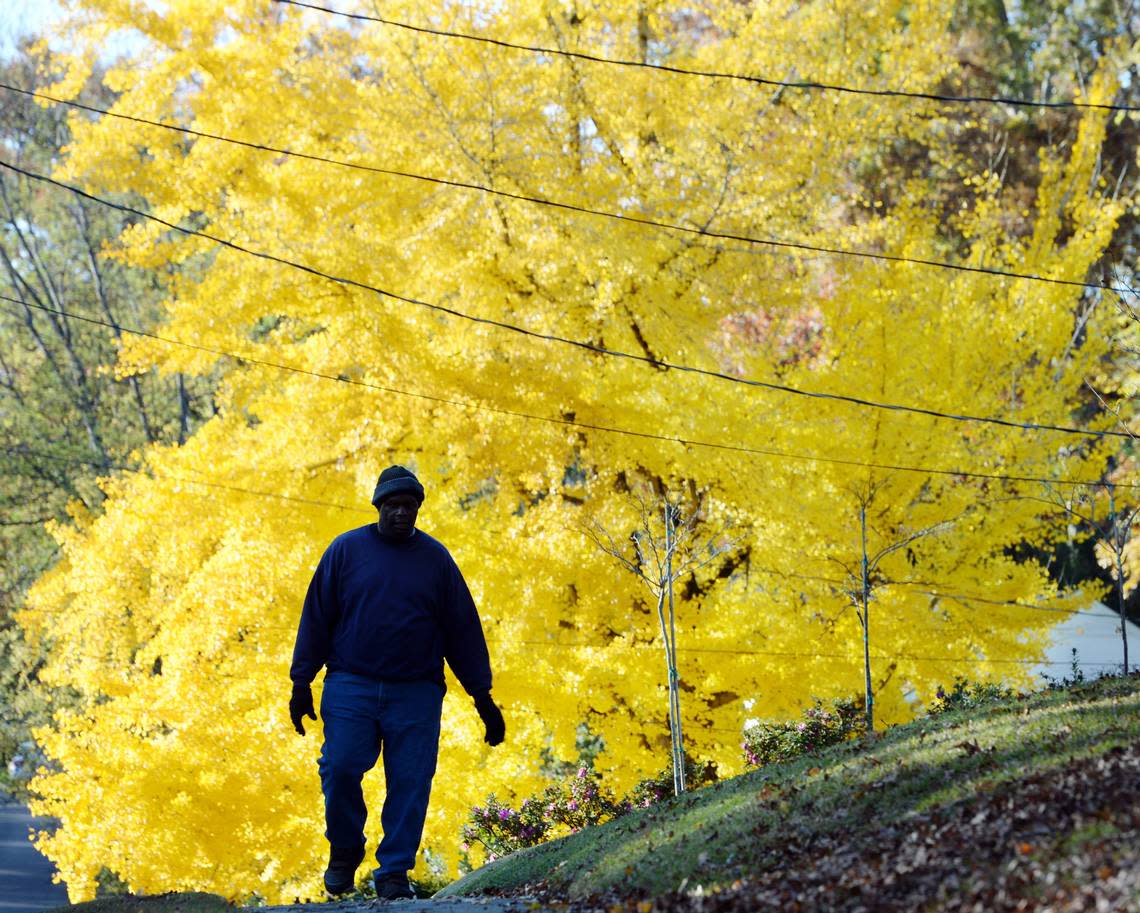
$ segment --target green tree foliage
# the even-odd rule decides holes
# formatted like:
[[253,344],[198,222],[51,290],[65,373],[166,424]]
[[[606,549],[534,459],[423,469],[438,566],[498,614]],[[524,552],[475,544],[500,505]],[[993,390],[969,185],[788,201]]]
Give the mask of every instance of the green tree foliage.
[[[118,466],[134,463],[133,452],[147,444],[182,442],[210,409],[210,381],[147,372],[119,378],[113,371],[122,334],[116,325],[150,326],[158,317],[154,277],[116,262],[112,241],[127,227],[124,215],[81,199],[62,199],[7,173],[0,175],[0,404],[0,670],[3,715],[0,719],[0,763],[5,762],[33,725],[46,721],[48,698],[36,685],[40,654],[26,645],[10,618],[32,581],[56,560],[57,548],[44,523],[98,512],[103,495],[95,480]],[[52,170],[71,137],[65,113],[43,107],[27,96],[7,91],[0,92],[0,143],[8,160],[42,171]],[[25,43],[22,55],[0,67],[0,81],[13,87],[35,89],[40,61]],[[111,101],[109,92],[93,80],[90,97],[95,103]],[[79,315],[102,323],[92,323],[57,312]]]

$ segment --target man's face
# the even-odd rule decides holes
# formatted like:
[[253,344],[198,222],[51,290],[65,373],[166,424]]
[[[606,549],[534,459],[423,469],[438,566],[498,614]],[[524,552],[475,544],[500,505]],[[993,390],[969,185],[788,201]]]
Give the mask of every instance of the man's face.
[[407,537],[412,535],[420,504],[417,498],[410,494],[405,493],[390,496],[379,503],[379,530],[386,535],[397,537]]

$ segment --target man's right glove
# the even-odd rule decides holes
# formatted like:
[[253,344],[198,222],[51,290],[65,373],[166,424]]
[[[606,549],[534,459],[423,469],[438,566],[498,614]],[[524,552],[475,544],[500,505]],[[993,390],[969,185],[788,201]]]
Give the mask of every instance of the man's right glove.
[[485,726],[485,742],[493,747],[503,743],[505,736],[505,722],[501,712],[490,696],[490,691],[475,697],[475,707]]
[[315,721],[317,718],[314,707],[312,693],[310,684],[299,682],[294,682],[289,704],[290,717],[295,729],[301,736],[305,735],[303,719],[306,715]]

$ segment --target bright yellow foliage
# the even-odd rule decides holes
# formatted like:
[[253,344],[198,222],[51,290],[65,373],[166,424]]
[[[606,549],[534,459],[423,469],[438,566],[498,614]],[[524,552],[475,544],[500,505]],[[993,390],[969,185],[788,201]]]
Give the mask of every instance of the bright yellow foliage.
[[[420,525],[450,546],[480,605],[509,734],[505,747],[487,750],[471,703],[453,681],[425,844],[456,864],[459,824],[491,789],[504,799],[540,790],[539,750],[572,759],[575,728],[583,719],[606,740],[599,767],[616,792],[668,763],[664,662],[646,594],[582,533],[587,520],[630,531],[636,515],[623,486],[637,474],[708,492],[719,511],[749,528],[747,555],[732,574],[713,564],[678,602],[682,705],[689,751],[738,772],[743,719],[791,714],[808,700],[862,691],[860,632],[843,587],[770,571],[840,578],[859,561],[858,498],[869,498],[873,551],[942,520],[952,524],[883,560],[883,575],[938,585],[877,587],[871,613],[873,654],[880,718],[897,722],[953,675],[1017,675],[1020,665],[941,663],[935,657],[1033,659],[1056,614],[927,596],[922,589],[1021,601],[1054,594],[1042,570],[1010,559],[1007,546],[1051,537],[1035,486],[742,453],[591,430],[594,425],[848,461],[1047,476],[1097,475],[1101,452],[1065,436],[964,424],[776,393],[548,343],[339,284],[139,221],[109,254],[167,276],[170,262],[195,264],[170,286],[165,336],[428,398],[230,362],[217,416],[182,448],[149,450],[146,473],[107,482],[106,513],[57,530],[64,558],[34,589],[22,624],[52,646],[46,679],[81,691],[87,708],[39,734],[57,767],[36,778],[37,810],[64,822],[40,847],[58,864],[74,902],[89,898],[104,864],[141,892],[200,889],[279,902],[316,896],[326,851],[314,736],[298,739],[287,722],[288,664],[303,591],[322,550],[339,531],[374,520],[367,502],[378,471],[393,461],[414,465],[428,491]],[[76,92],[105,36],[130,27],[135,57],[107,74],[122,112],[255,142],[719,231],[1080,279],[1102,251],[1123,204],[1108,199],[1094,172],[1106,118],[1087,112],[1071,145],[1044,150],[1032,232],[1017,234],[997,177],[952,152],[950,140],[971,112],[914,101],[798,91],[545,57],[319,14],[260,0],[83,0],[70,33],[79,49],[56,91]],[[489,319],[748,377],[946,410],[1067,424],[1105,334],[1074,335],[1079,288],[696,237],[404,178],[356,171],[104,118],[78,116],[60,175],[95,192],[135,190],[155,214],[327,272]],[[950,4],[942,0],[644,4],[533,1],[435,6],[392,0],[382,16],[529,43],[729,72],[929,91],[946,75]],[[214,355],[144,339],[126,346],[119,370],[211,371]],[[932,200],[925,162],[960,173],[962,210],[946,212]],[[383,786],[378,771],[366,779],[373,847]],[[240,488],[347,505],[345,510],[240,493]],[[883,197],[859,199],[866,173],[885,180]],[[1112,98],[1108,75],[1088,87],[1090,101]],[[486,411],[485,406],[572,421],[549,423]]]

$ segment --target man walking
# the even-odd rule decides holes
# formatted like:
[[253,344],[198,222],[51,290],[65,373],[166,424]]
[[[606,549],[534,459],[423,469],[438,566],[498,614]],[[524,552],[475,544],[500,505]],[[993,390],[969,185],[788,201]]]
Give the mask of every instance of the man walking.
[[381,473],[372,500],[379,513],[379,522],[338,535],[321,557],[304,600],[290,673],[293,685],[289,715],[299,735],[304,735],[303,717],[316,718],[310,684],[322,666],[327,666],[321,703],[324,738],[319,764],[331,858],[323,879],[328,893],[338,895],[353,889],[355,872],[365,856],[364,826],[367,813],[360,784],[383,752],[386,794],[381,814],[383,837],[376,854],[379,867],[372,874],[379,899],[413,898],[407,877],[419,849],[437,757],[444,686],[443,663],[445,659],[474,703],[486,729],[485,741],[494,747],[505,739],[504,718],[490,696],[492,680],[487,648],[477,611],[462,575],[444,545],[414,526],[425,490],[413,473],[396,465]]

